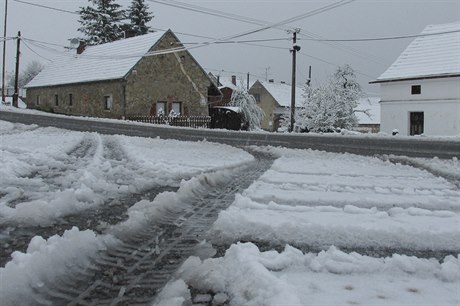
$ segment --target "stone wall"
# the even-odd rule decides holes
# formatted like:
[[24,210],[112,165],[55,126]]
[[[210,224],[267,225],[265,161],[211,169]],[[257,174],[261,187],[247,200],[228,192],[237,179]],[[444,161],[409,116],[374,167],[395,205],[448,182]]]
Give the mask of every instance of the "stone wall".
[[[50,112],[66,114],[111,118],[121,118],[123,115],[123,102],[124,96],[122,82],[120,80],[116,81],[97,82],[81,84],[74,84],[59,86],[36,88],[31,88],[27,89],[27,97],[26,102],[28,108],[42,110]],[[111,97],[112,105],[111,109],[106,109],[105,101],[105,97]],[[57,106],[56,103],[56,95],[57,97]]]
[[[162,54],[145,57],[134,67],[127,78],[126,95],[127,106],[126,111],[126,115],[155,115],[156,105],[157,102],[167,102],[167,113],[171,108],[172,102],[181,102],[181,115],[190,116],[199,116],[208,115],[208,87],[212,85],[207,75],[200,67],[191,55],[186,51],[180,51],[182,52]],[[176,48],[182,46],[175,36],[171,32],[167,32],[164,37],[152,50],[155,51]]]

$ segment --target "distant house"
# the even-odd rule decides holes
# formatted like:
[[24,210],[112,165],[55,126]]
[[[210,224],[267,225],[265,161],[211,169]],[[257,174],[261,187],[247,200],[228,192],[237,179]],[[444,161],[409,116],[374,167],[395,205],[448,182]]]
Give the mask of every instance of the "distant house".
[[[277,131],[280,126],[280,122],[282,115],[288,113],[291,105],[291,85],[283,83],[276,83],[271,80],[267,82],[258,80],[252,86],[249,91],[255,98],[259,106],[261,107],[265,114],[264,118],[261,125],[261,128],[268,131]],[[303,98],[302,96],[303,92],[303,88],[296,86],[296,108],[300,108],[302,106]]]
[[358,105],[355,109],[355,114],[358,120],[358,124],[353,130],[365,133],[378,133],[380,130],[380,97],[367,97],[359,99]]
[[426,26],[421,35],[415,39],[389,68],[375,81],[370,83],[378,83],[381,87],[381,131],[390,133],[396,128],[401,135],[460,135],[460,22],[447,24]]
[[221,95],[217,87],[187,50],[182,49],[182,44],[171,30],[153,33],[86,48],[79,47],[77,54],[67,54],[44,68],[27,86],[27,103],[29,108],[39,109],[58,113],[113,118],[120,118],[132,115],[150,115],[167,114],[172,111],[185,116],[197,116],[208,115],[208,98]]
[[232,95],[234,90],[239,87],[244,87],[245,89],[249,87],[248,80],[243,80],[236,77],[238,76],[233,75],[229,77],[216,76],[209,72],[210,77],[218,87],[222,95],[221,97],[216,97],[216,99],[210,103],[213,106],[227,106],[230,104]]

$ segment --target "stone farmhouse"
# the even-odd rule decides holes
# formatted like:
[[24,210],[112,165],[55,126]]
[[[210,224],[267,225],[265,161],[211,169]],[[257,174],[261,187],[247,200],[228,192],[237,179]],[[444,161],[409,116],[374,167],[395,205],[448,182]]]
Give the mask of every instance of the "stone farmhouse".
[[[291,105],[291,85],[284,83],[275,83],[272,79],[267,82],[258,80],[250,87],[249,93],[254,96],[260,108],[261,107],[265,114],[261,124],[261,128],[267,131],[276,132],[280,126],[280,122],[282,115],[288,113]],[[302,107],[303,97],[302,99],[303,89],[297,86],[296,89],[296,108]]]
[[172,111],[183,116],[209,116],[208,99],[222,96],[217,87],[190,53],[186,50],[173,32],[169,30],[153,33],[86,48],[81,45],[75,54],[68,54],[50,64],[27,85],[27,104],[29,108],[65,114],[112,118],[124,118],[134,115],[153,115],[168,114]]
[[420,135],[451,136],[460,134],[460,22],[447,24],[427,26],[420,35],[413,41],[390,67],[375,81],[371,82],[380,84],[381,90],[381,131],[388,133],[398,130],[401,135]]

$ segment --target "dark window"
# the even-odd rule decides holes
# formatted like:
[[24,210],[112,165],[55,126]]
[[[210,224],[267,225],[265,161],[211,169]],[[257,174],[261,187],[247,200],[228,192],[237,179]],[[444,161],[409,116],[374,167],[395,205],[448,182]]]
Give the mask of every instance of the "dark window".
[[112,108],[112,97],[110,96],[104,96],[104,109],[107,110],[111,110]]
[[410,112],[410,134],[411,136],[416,135],[420,135],[424,133],[424,112]]
[[411,94],[413,95],[417,95],[421,94],[421,85],[412,85],[411,88]]
[[72,106],[73,104],[73,95],[71,94],[69,94],[69,106]]
[[59,104],[59,96],[57,95],[55,95],[55,106],[58,106]]
[[37,95],[36,100],[36,105],[40,105],[40,97],[41,96]]
[[259,104],[260,100],[260,94],[256,93],[257,94],[253,94],[254,97],[257,103],[258,102]]

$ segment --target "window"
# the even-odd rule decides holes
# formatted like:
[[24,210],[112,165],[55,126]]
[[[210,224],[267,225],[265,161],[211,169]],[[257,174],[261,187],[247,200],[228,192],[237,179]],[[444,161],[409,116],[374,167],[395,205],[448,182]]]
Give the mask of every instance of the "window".
[[411,88],[411,94],[413,95],[417,95],[421,94],[421,85],[412,85]]
[[36,97],[36,105],[40,105],[40,97],[38,94]]
[[258,104],[260,101],[260,94],[256,93],[257,94],[252,94]]
[[111,110],[112,108],[112,97],[110,96],[104,96],[104,109],[107,110]]
[[182,108],[182,103],[180,102],[173,102],[172,105],[172,110],[174,111],[175,115],[181,115],[182,111],[181,112]]
[[156,114],[157,116],[161,116],[166,114],[166,102],[162,101],[160,101],[156,103]]
[[59,106],[59,96],[56,94],[54,98],[56,99],[54,99],[55,101],[55,106]]
[[73,104],[73,95],[71,94],[69,94],[69,106],[72,106]]
[[409,113],[410,125],[410,134],[411,136],[416,135],[420,135],[424,133],[424,112],[411,112]]

